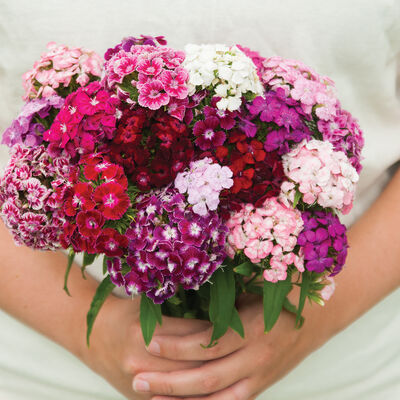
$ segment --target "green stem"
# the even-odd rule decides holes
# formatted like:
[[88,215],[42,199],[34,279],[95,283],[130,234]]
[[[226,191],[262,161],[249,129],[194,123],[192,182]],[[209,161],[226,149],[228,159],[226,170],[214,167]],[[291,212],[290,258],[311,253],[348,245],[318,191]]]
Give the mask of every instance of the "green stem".
[[188,310],[187,299],[186,294],[184,289],[180,284],[178,290],[179,297],[182,302],[183,313],[184,313],[190,310]]

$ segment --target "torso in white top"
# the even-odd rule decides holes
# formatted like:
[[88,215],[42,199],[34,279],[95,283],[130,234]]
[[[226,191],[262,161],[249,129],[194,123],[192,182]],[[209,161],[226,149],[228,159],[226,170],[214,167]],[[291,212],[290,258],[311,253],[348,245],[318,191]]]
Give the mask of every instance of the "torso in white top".
[[[265,57],[275,55],[302,60],[320,73],[329,76],[335,81],[342,105],[358,118],[366,139],[364,167],[354,211],[346,221],[349,225],[373,202],[388,179],[387,168],[400,159],[400,99],[398,86],[400,57],[400,2],[395,0],[330,0],[323,2],[316,0],[255,0],[248,2],[233,0],[190,2],[183,0],[160,0],[148,2],[89,0],[85,1],[71,0],[67,2],[16,0],[9,2],[2,0],[0,6],[0,131],[4,130],[17,114],[22,104],[21,74],[32,66],[49,41],[90,48],[102,54],[124,36],[144,34],[165,35],[172,47],[183,48],[185,43],[239,43],[257,50]],[[396,291],[351,326],[309,357],[287,376],[258,398],[268,400],[374,400],[400,398],[400,316],[400,290]],[[64,350],[0,312],[0,400],[64,400],[123,399],[111,387]],[[0,152],[1,166],[7,162],[7,148],[1,147]]]

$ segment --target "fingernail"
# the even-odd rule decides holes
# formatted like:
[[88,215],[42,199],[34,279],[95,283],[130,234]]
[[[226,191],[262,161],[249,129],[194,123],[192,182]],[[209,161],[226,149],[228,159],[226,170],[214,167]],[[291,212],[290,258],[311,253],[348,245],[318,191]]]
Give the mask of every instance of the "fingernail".
[[154,341],[153,340],[147,348],[149,352],[156,355],[160,355],[160,345],[156,342]]
[[138,379],[133,381],[133,389],[137,392],[148,392],[150,389],[150,387],[148,382],[143,380]]

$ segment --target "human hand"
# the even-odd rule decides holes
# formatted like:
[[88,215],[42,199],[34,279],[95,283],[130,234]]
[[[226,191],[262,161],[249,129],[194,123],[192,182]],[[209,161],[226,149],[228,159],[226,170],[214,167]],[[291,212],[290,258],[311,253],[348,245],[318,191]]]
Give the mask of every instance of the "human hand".
[[200,344],[209,344],[212,328],[181,337],[170,335],[156,335],[147,350],[163,359],[186,361],[193,360],[206,362],[194,368],[187,370],[164,372],[146,372],[137,374],[134,380],[134,387],[141,381],[147,382],[149,386],[149,392],[153,395],[152,400],[174,400],[184,396],[190,399],[206,398],[211,400],[246,400],[253,399],[271,385],[287,373],[315,348],[310,335],[305,335],[305,330],[294,330],[295,323],[293,314],[283,311],[275,327],[268,334],[264,334],[263,309],[261,300],[253,298],[238,309],[245,329],[245,338],[243,339],[233,331],[229,330],[214,347],[204,349]]
[[[160,358],[150,354],[146,350],[142,335],[139,318],[139,310],[140,298],[132,300],[121,299],[114,297],[110,297],[103,306],[94,327],[91,339],[91,344],[89,349],[82,347],[82,360],[97,373],[103,377],[128,399],[148,399],[149,395],[145,393],[139,395],[133,391],[132,380],[135,375],[144,371],[164,371],[183,370],[200,366],[200,361],[176,361]],[[208,328],[209,323],[204,321],[163,317],[163,323],[161,327],[157,327],[155,335],[189,335]]]

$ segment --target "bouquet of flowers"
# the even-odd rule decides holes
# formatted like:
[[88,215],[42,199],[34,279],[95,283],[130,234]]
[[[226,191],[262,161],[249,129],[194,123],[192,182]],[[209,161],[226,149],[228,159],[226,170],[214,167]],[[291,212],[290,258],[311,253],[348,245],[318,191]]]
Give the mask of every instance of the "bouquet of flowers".
[[[239,45],[186,45],[184,52],[167,47],[164,37],[143,36],[139,38],[129,37],[106,52],[103,61],[95,52],[49,43],[48,50],[24,77],[26,105],[4,134],[2,142],[11,147],[11,159],[0,181],[0,214],[18,244],[42,250],[69,249],[65,286],[75,253],[84,252],[82,271],[98,257],[102,257],[104,278],[98,288],[87,317],[88,341],[97,314],[106,298],[116,286],[124,288],[129,296],[141,296],[141,324],[145,342],[149,344],[157,323],[162,323],[162,315],[208,319],[213,325],[212,346],[230,327],[243,336],[244,332],[235,301],[246,292],[263,296],[265,331],[271,331],[283,308],[296,314],[296,325],[300,327],[306,298],[322,305],[333,292],[335,275],[340,272],[346,260],[347,248],[346,229],[338,217],[351,211],[361,166],[362,133],[356,121],[339,103],[332,80],[319,75],[301,62],[274,57],[265,59],[257,53]],[[299,304],[291,304],[287,296],[294,286],[300,286]]]

